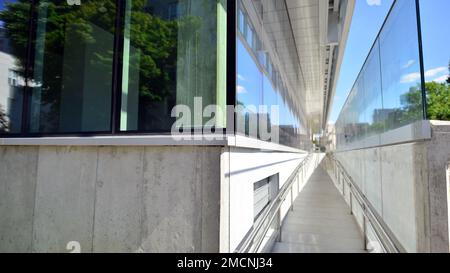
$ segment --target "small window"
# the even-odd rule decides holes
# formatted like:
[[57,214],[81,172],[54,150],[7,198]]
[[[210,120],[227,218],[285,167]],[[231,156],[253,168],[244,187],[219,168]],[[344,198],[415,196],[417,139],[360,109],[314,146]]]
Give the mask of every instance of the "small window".
[[255,183],[254,186],[254,219],[256,220],[270,202],[269,189],[269,179],[267,178],[265,179]]
[[251,24],[248,20],[248,17],[246,21],[247,24],[246,33],[245,33],[247,44],[252,47],[253,45],[254,34],[254,30]]
[[256,222],[261,215],[271,202],[276,196],[279,190],[278,185],[278,174],[273,176],[269,177],[254,183],[254,221]]
[[241,34],[244,35],[245,31],[245,16],[244,11],[240,8],[239,7],[238,14],[238,27]]

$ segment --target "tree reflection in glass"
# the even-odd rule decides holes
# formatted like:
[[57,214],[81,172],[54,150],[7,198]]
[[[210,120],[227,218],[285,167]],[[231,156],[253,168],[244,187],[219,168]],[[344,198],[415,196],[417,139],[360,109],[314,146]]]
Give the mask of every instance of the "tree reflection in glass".
[[[159,0],[154,1],[136,0],[127,1],[125,19],[125,34],[123,58],[121,120],[121,131],[169,131],[176,119],[170,115],[173,107],[177,105],[188,105],[194,112],[194,97],[201,97],[203,101],[202,108],[213,103],[224,107],[226,98],[225,81],[226,57],[226,21],[226,1],[196,0],[167,1]],[[216,127],[224,127],[223,117],[218,117]],[[203,125],[204,121],[200,124],[191,123],[192,127],[199,127]]]
[[24,77],[28,31],[28,17],[30,9],[30,1],[22,0],[9,0],[7,1],[1,1],[0,6],[0,133],[19,133],[21,130],[22,108],[23,94],[25,81]]

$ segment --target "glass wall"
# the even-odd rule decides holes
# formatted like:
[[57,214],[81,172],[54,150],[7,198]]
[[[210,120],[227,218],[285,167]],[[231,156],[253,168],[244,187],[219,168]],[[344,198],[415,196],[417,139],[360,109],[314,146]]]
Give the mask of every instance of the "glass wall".
[[[171,115],[172,109],[177,105],[186,105],[194,112],[195,98],[201,98],[201,102],[197,105],[201,114],[207,105],[217,105],[221,110],[225,110],[226,100],[226,28],[226,1],[209,1],[187,0],[170,1],[162,0],[149,1],[129,0],[126,4],[124,49],[123,56],[123,76],[121,102],[121,116],[120,125],[121,131],[169,131],[176,120]],[[225,128],[224,111],[222,116],[217,116],[215,127]],[[201,118],[198,125],[193,118],[191,127],[202,127],[207,120]]]
[[31,78],[32,90],[29,115],[31,133],[80,132],[105,132],[110,130],[111,126],[112,77],[113,63],[116,4],[114,0],[86,0],[80,5],[69,5],[67,1],[40,1],[37,7],[36,35],[33,45],[34,50],[33,67]]
[[424,65],[427,96],[427,117],[431,120],[450,120],[450,36],[449,19],[450,1],[444,0],[435,0],[431,1],[423,0],[419,0],[420,4]]
[[25,73],[29,17],[30,4],[28,0],[2,0],[0,3],[0,134],[13,134],[20,133],[22,125],[23,98],[25,83]]
[[238,1],[237,20],[237,94],[237,105],[241,107],[237,114],[237,132],[244,135],[268,141],[261,134],[265,132],[278,134],[276,138],[268,140],[296,148],[305,148],[309,139],[305,130],[301,130],[301,115],[296,107],[291,94],[296,91],[289,88],[289,82],[282,73],[282,69],[275,61],[276,57],[275,46],[267,36],[261,14],[270,13],[270,8],[278,7],[282,15],[283,1],[263,1],[246,0]]
[[[54,134],[108,134],[125,132],[144,133],[169,133],[177,117],[172,117],[174,106],[182,105],[191,110],[191,122],[183,125],[184,130],[207,126],[221,129],[226,127],[227,73],[227,1],[180,0],[176,1],[156,0],[84,0],[80,1],[50,0],[29,1],[21,0],[0,0],[0,135],[16,133],[25,136],[34,136]],[[211,105],[216,109],[206,110]]]
[[423,119],[424,117],[422,97],[422,80],[417,13],[415,1],[396,1],[393,6],[380,33],[375,42],[336,123],[338,150],[380,145],[379,135],[386,132],[396,129]]

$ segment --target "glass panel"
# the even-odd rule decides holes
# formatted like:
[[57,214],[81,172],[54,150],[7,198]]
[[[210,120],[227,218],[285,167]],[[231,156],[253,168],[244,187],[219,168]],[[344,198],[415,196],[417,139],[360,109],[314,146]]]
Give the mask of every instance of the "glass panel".
[[416,7],[414,1],[397,1],[394,8],[388,18],[380,37],[382,82],[384,111],[386,112],[385,131],[398,128],[423,118],[423,108],[421,90],[421,81],[419,51],[417,24]]
[[446,0],[435,0],[431,1],[421,0],[420,3],[421,11],[423,51],[426,82],[425,84],[428,95],[427,117],[431,120],[450,120],[450,36],[449,19],[450,1]]
[[116,9],[115,0],[83,0],[79,6],[69,1],[40,1],[37,9],[38,17],[37,22],[33,76],[30,118],[30,131],[34,133],[102,132],[110,130],[113,51]]
[[352,89],[336,124],[338,150],[375,146],[380,144],[380,134],[412,123],[423,119],[423,111],[421,81],[418,32],[417,27],[417,17],[415,1],[396,1],[366,61]]
[[[209,105],[218,105],[223,114],[216,116],[215,128],[225,128],[226,80],[226,1],[206,1],[190,0],[168,1],[163,0],[149,1],[128,0],[126,5],[124,50],[123,55],[123,73],[121,119],[120,127],[122,131],[169,131],[177,118],[170,116],[175,105],[186,105],[191,109],[191,113],[202,114],[202,110]],[[210,119],[200,117],[200,119],[193,118],[190,124],[183,124],[190,127],[200,127]],[[198,104],[195,100],[196,97],[202,99]]]
[[[296,53],[294,44],[276,45],[272,36],[276,29],[271,29],[277,24],[263,24],[267,17],[274,21],[284,22],[287,15],[284,1],[279,0],[273,1],[263,1],[247,0],[238,2],[238,11],[237,64],[237,104],[242,107],[237,114],[237,132],[252,137],[258,137],[264,141],[268,140],[292,147],[305,148],[309,140],[308,131],[300,125],[301,116],[305,114],[295,108],[296,102],[292,95],[295,91],[291,90],[288,86],[298,86],[295,73],[286,74],[286,67],[298,66]],[[280,58],[276,49],[283,46],[290,49],[282,53],[291,56],[289,65],[277,62]],[[292,32],[282,33],[288,43],[293,43]],[[255,129],[259,133],[249,134]],[[249,14],[254,8],[254,12],[251,17]],[[274,14],[273,10],[279,10],[279,13]],[[256,16],[263,16],[259,18],[252,18]],[[273,113],[272,106],[276,107]]]
[[268,76],[264,75],[263,80],[263,105],[267,107],[267,113],[268,127],[266,127],[270,130],[275,130],[279,125],[279,117],[274,115],[276,115],[277,114],[272,112],[272,107],[274,107],[278,106],[278,99],[276,90],[274,86],[271,82],[267,77]]
[[[237,101],[237,105],[243,107],[240,112],[236,113],[238,122],[237,127],[238,132],[255,137],[257,137],[257,130],[259,106],[262,105],[262,87],[263,75],[252,56],[239,38],[237,41],[237,95],[236,93]],[[250,128],[251,126],[255,127]]]
[[0,134],[16,133],[20,133],[21,129],[23,95],[25,83],[25,72],[28,32],[28,19],[30,8],[29,0],[2,0],[0,3]]
[[380,61],[379,50],[379,45],[378,39],[371,55],[369,57],[365,69],[364,83],[365,91],[365,100],[364,107],[363,111],[365,112],[365,122],[368,126],[367,131],[367,137],[373,136],[383,132],[384,130],[384,121],[389,112],[383,110],[382,102],[381,81]]

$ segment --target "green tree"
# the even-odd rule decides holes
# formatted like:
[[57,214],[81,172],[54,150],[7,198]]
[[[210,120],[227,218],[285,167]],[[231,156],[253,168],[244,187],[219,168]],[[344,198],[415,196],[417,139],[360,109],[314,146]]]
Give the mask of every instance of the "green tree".
[[[66,0],[42,1],[36,9],[38,16],[37,26],[44,25],[45,34],[37,32],[38,37],[43,43],[33,43],[36,53],[43,52],[43,58],[35,58],[34,63],[34,68],[41,68],[44,79],[34,78],[34,81],[42,84],[41,93],[41,103],[51,110],[46,115],[47,124],[51,122],[58,123],[58,116],[53,114],[59,112],[60,89],[63,83],[61,79],[73,76],[77,81],[75,68],[65,66],[63,57],[67,51],[67,45],[74,44],[80,45],[97,44],[96,48],[102,48],[90,56],[89,63],[111,73],[114,54],[111,45],[98,40],[93,29],[94,25],[111,34],[115,34],[116,0],[83,0],[81,6],[70,6],[66,4]],[[173,96],[177,80],[177,59],[184,48],[190,46],[189,41],[193,44],[198,43],[197,39],[198,31],[201,27],[202,19],[197,16],[184,16],[180,18],[166,19],[154,14],[148,6],[149,0],[134,0],[129,14],[130,28],[129,36],[133,50],[130,54],[130,70],[139,72],[139,77],[134,77],[129,80],[139,81],[132,84],[139,87],[140,104],[145,105],[149,102],[161,102]],[[26,63],[26,56],[28,41],[28,27],[30,8],[29,0],[19,0],[6,4],[5,10],[0,12],[0,21],[4,21],[4,27],[11,42],[12,54],[17,58],[17,66],[23,68]],[[212,5],[208,0],[205,4]]]
[[[450,84],[446,83],[439,83],[432,81],[434,82],[427,82],[425,85],[426,90],[427,106],[427,118],[431,120],[450,120]],[[422,101],[422,95],[421,88],[418,86],[410,89],[410,91],[404,95],[403,94],[402,100],[406,103],[405,112],[408,113],[412,113],[420,110],[422,106],[421,99]]]
[[[179,44],[179,40],[184,41],[195,40],[197,33],[201,26],[202,19],[196,16],[185,16],[171,20],[151,14],[147,8],[148,0],[134,0],[131,9],[130,35],[132,46],[136,50],[135,54],[140,54],[139,62],[130,64],[140,71],[140,96],[160,101],[170,92],[176,79],[176,72],[177,52],[183,51],[183,46],[188,46],[188,42]],[[53,75],[45,80],[49,86],[58,87],[59,82],[50,82],[54,79],[60,79],[62,63],[55,57],[63,56],[66,44],[72,41],[85,44],[98,43],[90,25],[93,24],[114,35],[116,9],[114,0],[84,0],[81,6],[74,7],[65,4],[66,0],[56,0],[54,1],[44,1],[40,4],[45,6],[45,18],[39,18],[38,23],[45,20],[45,43],[44,60],[46,61],[44,75]],[[14,3],[7,3],[4,11],[0,12],[0,20],[3,21],[13,50],[13,54],[23,68],[26,60],[26,52],[28,33],[28,20],[30,5],[28,0],[19,0]],[[100,51],[95,54],[96,59],[90,61],[93,63],[111,65],[113,56],[113,51]],[[66,40],[68,30],[75,34],[70,36],[70,41]],[[35,66],[42,65],[35,62]]]
[[28,20],[30,9],[30,1],[26,0],[19,0],[15,3],[7,2],[4,11],[0,11],[0,21],[3,22],[7,37],[9,38],[11,49],[11,54],[16,57],[16,66],[19,71],[18,71],[23,77],[23,72],[24,70],[26,57],[28,40]]
[[426,83],[427,99],[427,115],[428,119],[433,120],[450,120],[450,83],[444,83],[429,82]]

